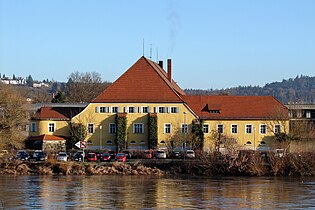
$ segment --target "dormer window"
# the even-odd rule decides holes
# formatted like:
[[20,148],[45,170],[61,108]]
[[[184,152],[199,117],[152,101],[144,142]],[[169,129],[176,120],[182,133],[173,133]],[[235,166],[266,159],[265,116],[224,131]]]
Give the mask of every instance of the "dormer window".
[[209,110],[209,113],[214,114],[219,114],[220,112],[220,110]]

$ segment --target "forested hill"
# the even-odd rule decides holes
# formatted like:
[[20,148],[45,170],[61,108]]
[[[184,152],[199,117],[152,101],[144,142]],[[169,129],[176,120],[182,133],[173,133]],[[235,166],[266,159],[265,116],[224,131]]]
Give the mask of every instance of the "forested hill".
[[292,79],[284,80],[281,82],[274,82],[266,85],[262,87],[258,86],[241,86],[232,88],[222,89],[214,89],[216,90],[211,89],[207,90],[193,89],[185,89],[185,92],[189,95],[261,95],[259,96],[272,95],[280,101],[285,104],[289,102],[308,103],[315,103],[315,77],[304,76],[302,75]]

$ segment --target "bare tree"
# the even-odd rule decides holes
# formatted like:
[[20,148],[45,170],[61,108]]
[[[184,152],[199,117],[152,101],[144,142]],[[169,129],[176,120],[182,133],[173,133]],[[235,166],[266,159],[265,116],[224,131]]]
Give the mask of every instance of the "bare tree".
[[28,122],[28,117],[29,105],[26,100],[26,99],[21,96],[16,90],[7,85],[0,84],[0,148],[9,149],[15,148],[19,148],[23,147],[23,143],[26,136],[22,132],[25,128]]
[[102,82],[101,76],[100,74],[96,72],[91,72],[81,73],[77,71],[72,73],[71,73],[69,77],[68,76],[67,91],[67,100],[70,102],[89,102],[102,92],[109,84],[108,82]]

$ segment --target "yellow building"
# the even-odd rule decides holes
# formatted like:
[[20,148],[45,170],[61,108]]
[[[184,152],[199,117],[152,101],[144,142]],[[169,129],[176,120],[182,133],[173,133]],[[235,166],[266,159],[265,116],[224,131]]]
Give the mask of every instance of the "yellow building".
[[[285,129],[288,121],[287,109],[273,97],[267,96],[189,96],[180,88],[172,78],[172,68],[171,59],[167,60],[167,72],[163,68],[163,62],[158,64],[142,56],[137,62],[133,65],[121,76],[83,109],[78,108],[69,115],[71,108],[62,110],[53,110],[48,108],[40,109],[35,117],[31,121],[31,128],[30,135],[35,136],[47,134],[51,135],[62,136],[66,139],[70,137],[69,128],[69,123],[86,125],[87,131],[87,137],[83,140],[89,142],[89,149],[129,149],[133,150],[157,148],[170,149],[180,149],[202,147],[207,150],[213,148],[219,138],[228,138],[234,141],[239,145],[252,149],[270,144],[273,133],[270,126],[274,126],[274,131],[279,132]],[[202,127],[204,134],[204,140],[202,135],[196,136],[196,130],[197,126]],[[69,116],[65,115],[66,110]]]

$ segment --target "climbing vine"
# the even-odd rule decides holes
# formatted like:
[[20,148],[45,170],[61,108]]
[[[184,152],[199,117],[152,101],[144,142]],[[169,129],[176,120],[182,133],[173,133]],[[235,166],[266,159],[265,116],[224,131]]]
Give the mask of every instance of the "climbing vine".
[[69,128],[70,138],[66,141],[66,145],[68,149],[71,149],[75,147],[75,144],[79,141],[84,141],[87,135],[87,128],[84,124],[80,123],[74,123],[70,122],[69,124]]
[[192,125],[192,145],[193,149],[200,150],[204,149],[203,148],[204,138],[203,128],[203,124],[198,121],[193,120]]
[[118,114],[115,119],[117,128],[115,143],[117,147],[117,151],[122,151],[125,147],[126,149],[127,139],[127,119],[126,115]]
[[155,114],[151,114],[149,115],[148,126],[148,133],[149,131],[148,138],[148,145],[149,149],[153,149],[157,148],[158,138],[158,130],[157,119],[157,115]]

